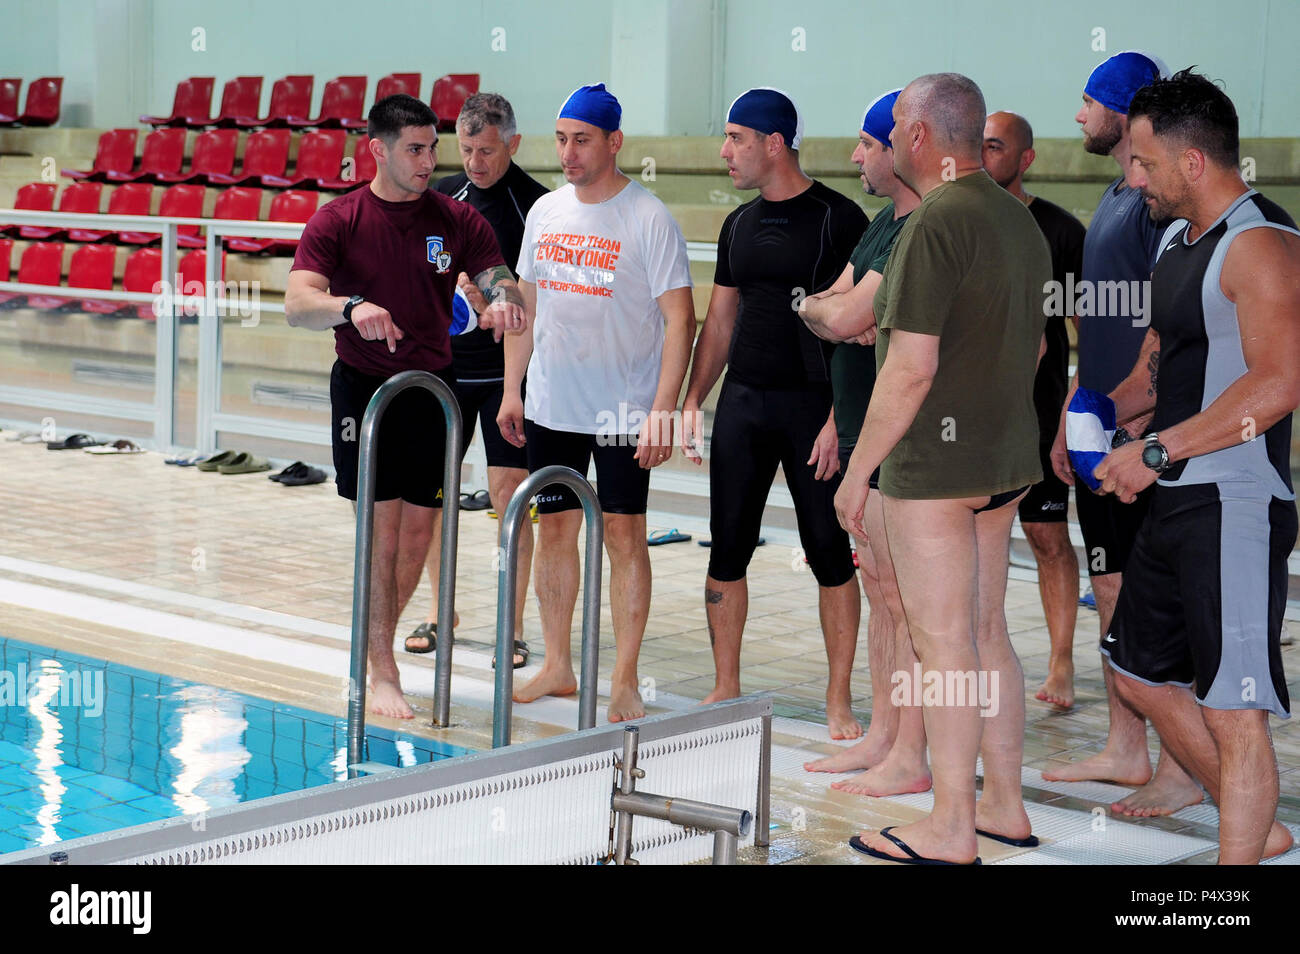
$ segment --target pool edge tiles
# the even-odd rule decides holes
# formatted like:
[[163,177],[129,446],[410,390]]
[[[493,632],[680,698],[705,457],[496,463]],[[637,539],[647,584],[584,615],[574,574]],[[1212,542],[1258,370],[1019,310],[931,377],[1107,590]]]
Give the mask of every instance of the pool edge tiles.
[[[167,818],[202,814],[217,808],[346,779],[346,722],[342,717],[64,650],[0,636],[0,855]],[[472,749],[369,724],[366,732],[367,760],[397,766],[417,765],[468,754]]]

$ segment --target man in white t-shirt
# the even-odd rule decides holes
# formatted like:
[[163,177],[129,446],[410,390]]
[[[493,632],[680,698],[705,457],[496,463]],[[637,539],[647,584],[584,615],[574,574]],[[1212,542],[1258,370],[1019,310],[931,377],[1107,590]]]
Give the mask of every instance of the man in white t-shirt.
[[[527,448],[530,472],[558,463],[585,474],[593,457],[611,572],[609,586],[617,654],[611,679],[610,722],[643,717],[645,709],[638,690],[637,659],[649,611],[651,579],[645,520],[650,469],[668,460],[673,448],[672,423],[696,328],[686,247],[682,233],[662,202],[617,170],[616,159],[623,140],[619,102],[601,85],[579,87],[566,101],[556,120],[557,152],[568,184],[538,199],[528,214],[517,271],[528,317],[525,333],[506,337],[504,395],[497,420],[506,441]],[[546,653],[541,671],[513,693],[515,702],[530,702],[545,695],[572,695],[577,685],[570,654],[570,635],[579,582],[578,534],[583,520],[579,502],[569,489],[551,484],[538,494],[539,529],[533,565]]]

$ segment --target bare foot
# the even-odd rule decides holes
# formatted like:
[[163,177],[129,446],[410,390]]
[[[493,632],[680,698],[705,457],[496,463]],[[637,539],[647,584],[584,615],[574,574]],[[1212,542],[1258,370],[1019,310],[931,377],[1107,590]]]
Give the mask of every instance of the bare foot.
[[1170,815],[1185,807],[1198,804],[1203,800],[1204,794],[1199,785],[1184,776],[1171,780],[1159,774],[1152,781],[1125,798],[1111,805],[1112,813],[1134,817],[1157,817]]
[[1074,763],[1058,763],[1042,773],[1045,780],[1070,782],[1096,780],[1136,786],[1145,785],[1151,778],[1152,772],[1148,755],[1144,746],[1130,755],[1117,756],[1107,749],[1098,754]]
[[1070,709],[1074,703],[1073,668],[1072,663],[1067,666],[1051,669],[1044,683],[1035,695],[1035,698],[1061,709]]
[[846,780],[842,780],[832,783],[831,788],[850,793],[878,797],[925,792],[932,788],[932,777],[928,770],[912,768],[893,767],[887,760],[871,769]]
[[378,680],[371,683],[368,695],[368,710],[377,715],[401,719],[413,719],[415,714],[406,702],[398,683],[385,680]]
[[812,772],[839,773],[869,769],[880,763],[888,753],[891,742],[875,739],[869,730],[867,735],[854,745],[843,749],[830,756],[804,763],[804,770]]
[[1290,850],[1294,843],[1294,839],[1290,831],[1275,820],[1271,828],[1265,844],[1261,860],[1275,857]]
[[572,667],[565,669],[544,664],[542,669],[530,680],[522,686],[514,689],[513,700],[517,703],[528,703],[547,695],[566,696],[574,694],[577,690],[577,682]]
[[[930,816],[908,825],[891,827],[891,835],[908,845],[911,850],[924,858],[947,861],[959,864],[970,864],[976,859],[978,847],[973,828],[968,837],[954,838],[948,834],[936,832],[932,826]],[[899,847],[879,832],[862,832],[859,836],[869,847],[900,860],[909,860]]]
[[641,718],[645,715],[645,708],[637,687],[635,683],[629,685],[611,686],[611,696],[608,708],[608,721],[612,723]]
[[739,697],[740,693],[738,687],[718,686],[701,701],[702,706]]
[[832,705],[828,702],[827,711],[827,724],[831,740],[851,740],[860,738],[863,733],[861,725],[852,714],[851,707],[847,704],[840,704]]

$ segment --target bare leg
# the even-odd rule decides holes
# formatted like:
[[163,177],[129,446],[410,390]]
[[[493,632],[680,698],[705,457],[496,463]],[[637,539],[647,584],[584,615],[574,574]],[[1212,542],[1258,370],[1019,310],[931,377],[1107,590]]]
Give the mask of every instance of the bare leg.
[[1021,524],[1037,563],[1039,590],[1049,632],[1051,651],[1047,678],[1034,697],[1063,709],[1071,708],[1074,700],[1074,671],[1072,655],[1080,586],[1078,559],[1069,538],[1066,522],[1029,522]]
[[[518,536],[518,571],[516,580],[515,627],[515,639],[524,640],[523,615],[531,574],[534,538],[531,522],[525,521],[522,532]],[[514,492],[528,475],[526,469],[488,466],[489,495],[496,512],[500,515],[505,513],[505,509]],[[517,655],[512,658],[517,662],[522,658]]]
[[369,710],[377,714],[398,718],[413,718],[413,712],[403,697],[393,651],[393,643],[397,621],[417,585],[431,538],[432,510],[397,500],[376,502],[374,512],[369,649]]
[[579,559],[577,541],[583,517],[582,510],[571,510],[555,513],[542,513],[539,518],[534,586],[536,591],[546,654],[541,670],[524,685],[514,688],[514,702],[527,703],[546,695],[572,695],[578,687],[572,664],[570,644],[572,622],[579,584]]
[[1218,805],[1220,813],[1220,864],[1252,864],[1290,849],[1293,842],[1290,832],[1275,820],[1278,795],[1277,765],[1268,730],[1267,713],[1262,710],[1216,710],[1198,706],[1191,691],[1171,686],[1148,686],[1121,674],[1116,674],[1116,687],[1130,705],[1150,718],[1166,747],[1205,786]]
[[852,713],[851,698],[851,678],[859,625],[861,603],[856,579],[850,578],[846,583],[835,587],[819,587],[819,615],[828,657],[829,674],[826,698],[828,730],[832,739],[856,739],[862,735],[862,728]]
[[708,704],[740,696],[740,645],[748,607],[747,579],[723,582],[706,575],[705,605],[711,646],[715,662],[715,688],[702,702]]
[[644,704],[640,695],[637,665],[649,611],[651,592],[651,569],[646,534],[645,514],[605,514],[605,545],[610,561],[610,596],[616,646],[616,658],[611,680],[611,695],[607,714],[611,723],[645,716]]

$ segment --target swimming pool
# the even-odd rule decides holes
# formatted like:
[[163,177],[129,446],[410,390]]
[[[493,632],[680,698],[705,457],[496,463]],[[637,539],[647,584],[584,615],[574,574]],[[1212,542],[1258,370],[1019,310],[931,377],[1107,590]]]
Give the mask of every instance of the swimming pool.
[[[192,815],[199,827],[205,812],[222,806],[347,779],[345,719],[55,649],[0,637],[0,854],[175,816]],[[368,726],[368,760],[406,766],[464,755],[468,749]]]

